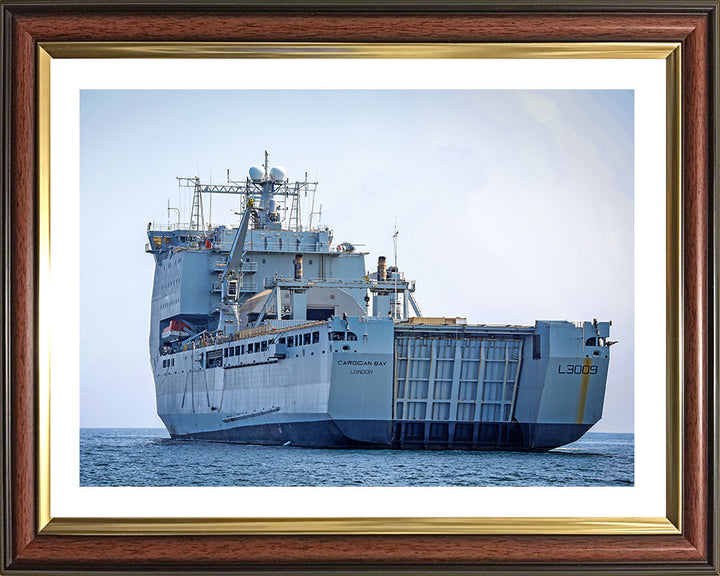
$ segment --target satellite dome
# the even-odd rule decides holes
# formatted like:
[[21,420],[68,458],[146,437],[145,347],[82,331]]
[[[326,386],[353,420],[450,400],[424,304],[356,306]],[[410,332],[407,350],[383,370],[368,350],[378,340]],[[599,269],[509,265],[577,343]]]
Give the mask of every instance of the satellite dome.
[[262,180],[265,175],[263,167],[258,166],[252,166],[249,170],[249,175],[252,181],[257,181]]
[[281,181],[285,180],[286,176],[286,172],[284,168],[279,166],[277,166],[270,169],[270,176],[273,180],[277,181]]

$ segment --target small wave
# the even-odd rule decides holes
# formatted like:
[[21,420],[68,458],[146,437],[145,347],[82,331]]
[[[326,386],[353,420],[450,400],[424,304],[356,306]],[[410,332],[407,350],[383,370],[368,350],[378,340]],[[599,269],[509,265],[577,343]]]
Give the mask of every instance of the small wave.
[[601,458],[608,458],[612,456],[601,452],[594,452],[583,450],[561,449],[554,449],[547,453],[549,454],[563,456],[585,456]]

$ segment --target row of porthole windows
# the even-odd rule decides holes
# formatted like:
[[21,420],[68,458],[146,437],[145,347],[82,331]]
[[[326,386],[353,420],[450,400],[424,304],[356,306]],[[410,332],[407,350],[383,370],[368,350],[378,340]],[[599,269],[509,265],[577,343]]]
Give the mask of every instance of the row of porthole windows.
[[[248,354],[267,351],[269,342],[266,340],[251,343],[228,347],[223,349],[223,356],[226,358]],[[315,344],[319,343],[320,339],[319,331],[314,332],[294,335],[279,338],[277,343],[285,344],[289,347]],[[163,369],[174,365],[174,358],[163,360]],[[199,360],[202,362],[202,355]]]
[[[228,358],[248,354],[267,351],[269,345],[274,341],[269,341],[265,340],[223,348],[222,355],[215,355],[220,352],[209,352],[205,362],[206,368],[212,368],[222,366],[222,358]],[[320,342],[320,335],[319,330],[311,333],[307,333],[278,338],[278,344],[285,344],[289,347],[316,344]],[[200,360],[201,364],[203,358],[201,353]]]
[[320,339],[319,330],[314,332],[294,335],[290,335],[286,337],[279,338],[278,343],[282,344],[286,344],[288,348],[296,346],[301,346],[315,344],[319,343]]
[[[252,343],[225,348],[223,354],[225,358],[247,354],[267,351],[269,342],[267,341],[260,341]],[[278,344],[285,344],[289,347],[315,344],[319,343],[320,339],[319,331],[314,332],[287,336],[278,338]]]
[[174,259],[171,261],[165,261],[162,266],[165,268],[167,268],[171,266],[174,266],[179,264],[179,260],[178,259]]
[[174,280],[165,284],[161,285],[161,289],[163,289],[163,290],[168,288],[171,286],[178,284],[180,280],[179,278],[178,278]]
[[260,341],[252,343],[239,345],[237,346],[225,348],[223,353],[225,358],[263,351],[267,351],[268,347],[268,341]]

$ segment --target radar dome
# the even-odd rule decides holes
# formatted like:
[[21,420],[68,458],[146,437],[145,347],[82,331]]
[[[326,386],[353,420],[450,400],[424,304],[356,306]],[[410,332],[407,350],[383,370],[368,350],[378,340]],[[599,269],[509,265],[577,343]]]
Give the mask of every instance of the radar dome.
[[261,180],[265,175],[263,168],[259,166],[252,166],[249,170],[249,175],[252,181],[256,181]]
[[285,180],[286,176],[286,172],[284,168],[279,166],[277,166],[270,169],[270,176],[273,180],[277,181],[281,181]]

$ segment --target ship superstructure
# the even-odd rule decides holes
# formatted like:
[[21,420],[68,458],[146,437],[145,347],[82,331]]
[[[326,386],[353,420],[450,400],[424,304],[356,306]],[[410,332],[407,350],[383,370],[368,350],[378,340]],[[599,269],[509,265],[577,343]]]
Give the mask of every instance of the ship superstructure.
[[[462,318],[424,318],[414,297],[415,284],[380,256],[375,270],[367,272],[364,253],[350,243],[333,244],[333,230],[312,224],[312,209],[307,227],[301,224],[301,194],[314,196],[318,184],[307,180],[290,182],[281,167],[270,168],[266,151],[264,165],[251,167],[246,181],[206,186],[197,178],[179,178],[179,184],[192,190],[191,222],[164,226],[149,225],[147,250],[156,261],[151,310],[150,353],[155,380],[158,413],[172,437],[237,442],[332,447],[358,446],[379,447],[546,450],[576,440],[601,418],[609,358],[609,322],[537,321],[534,326],[471,325]],[[203,195],[232,194],[240,199],[239,224],[235,227],[204,224]]]

